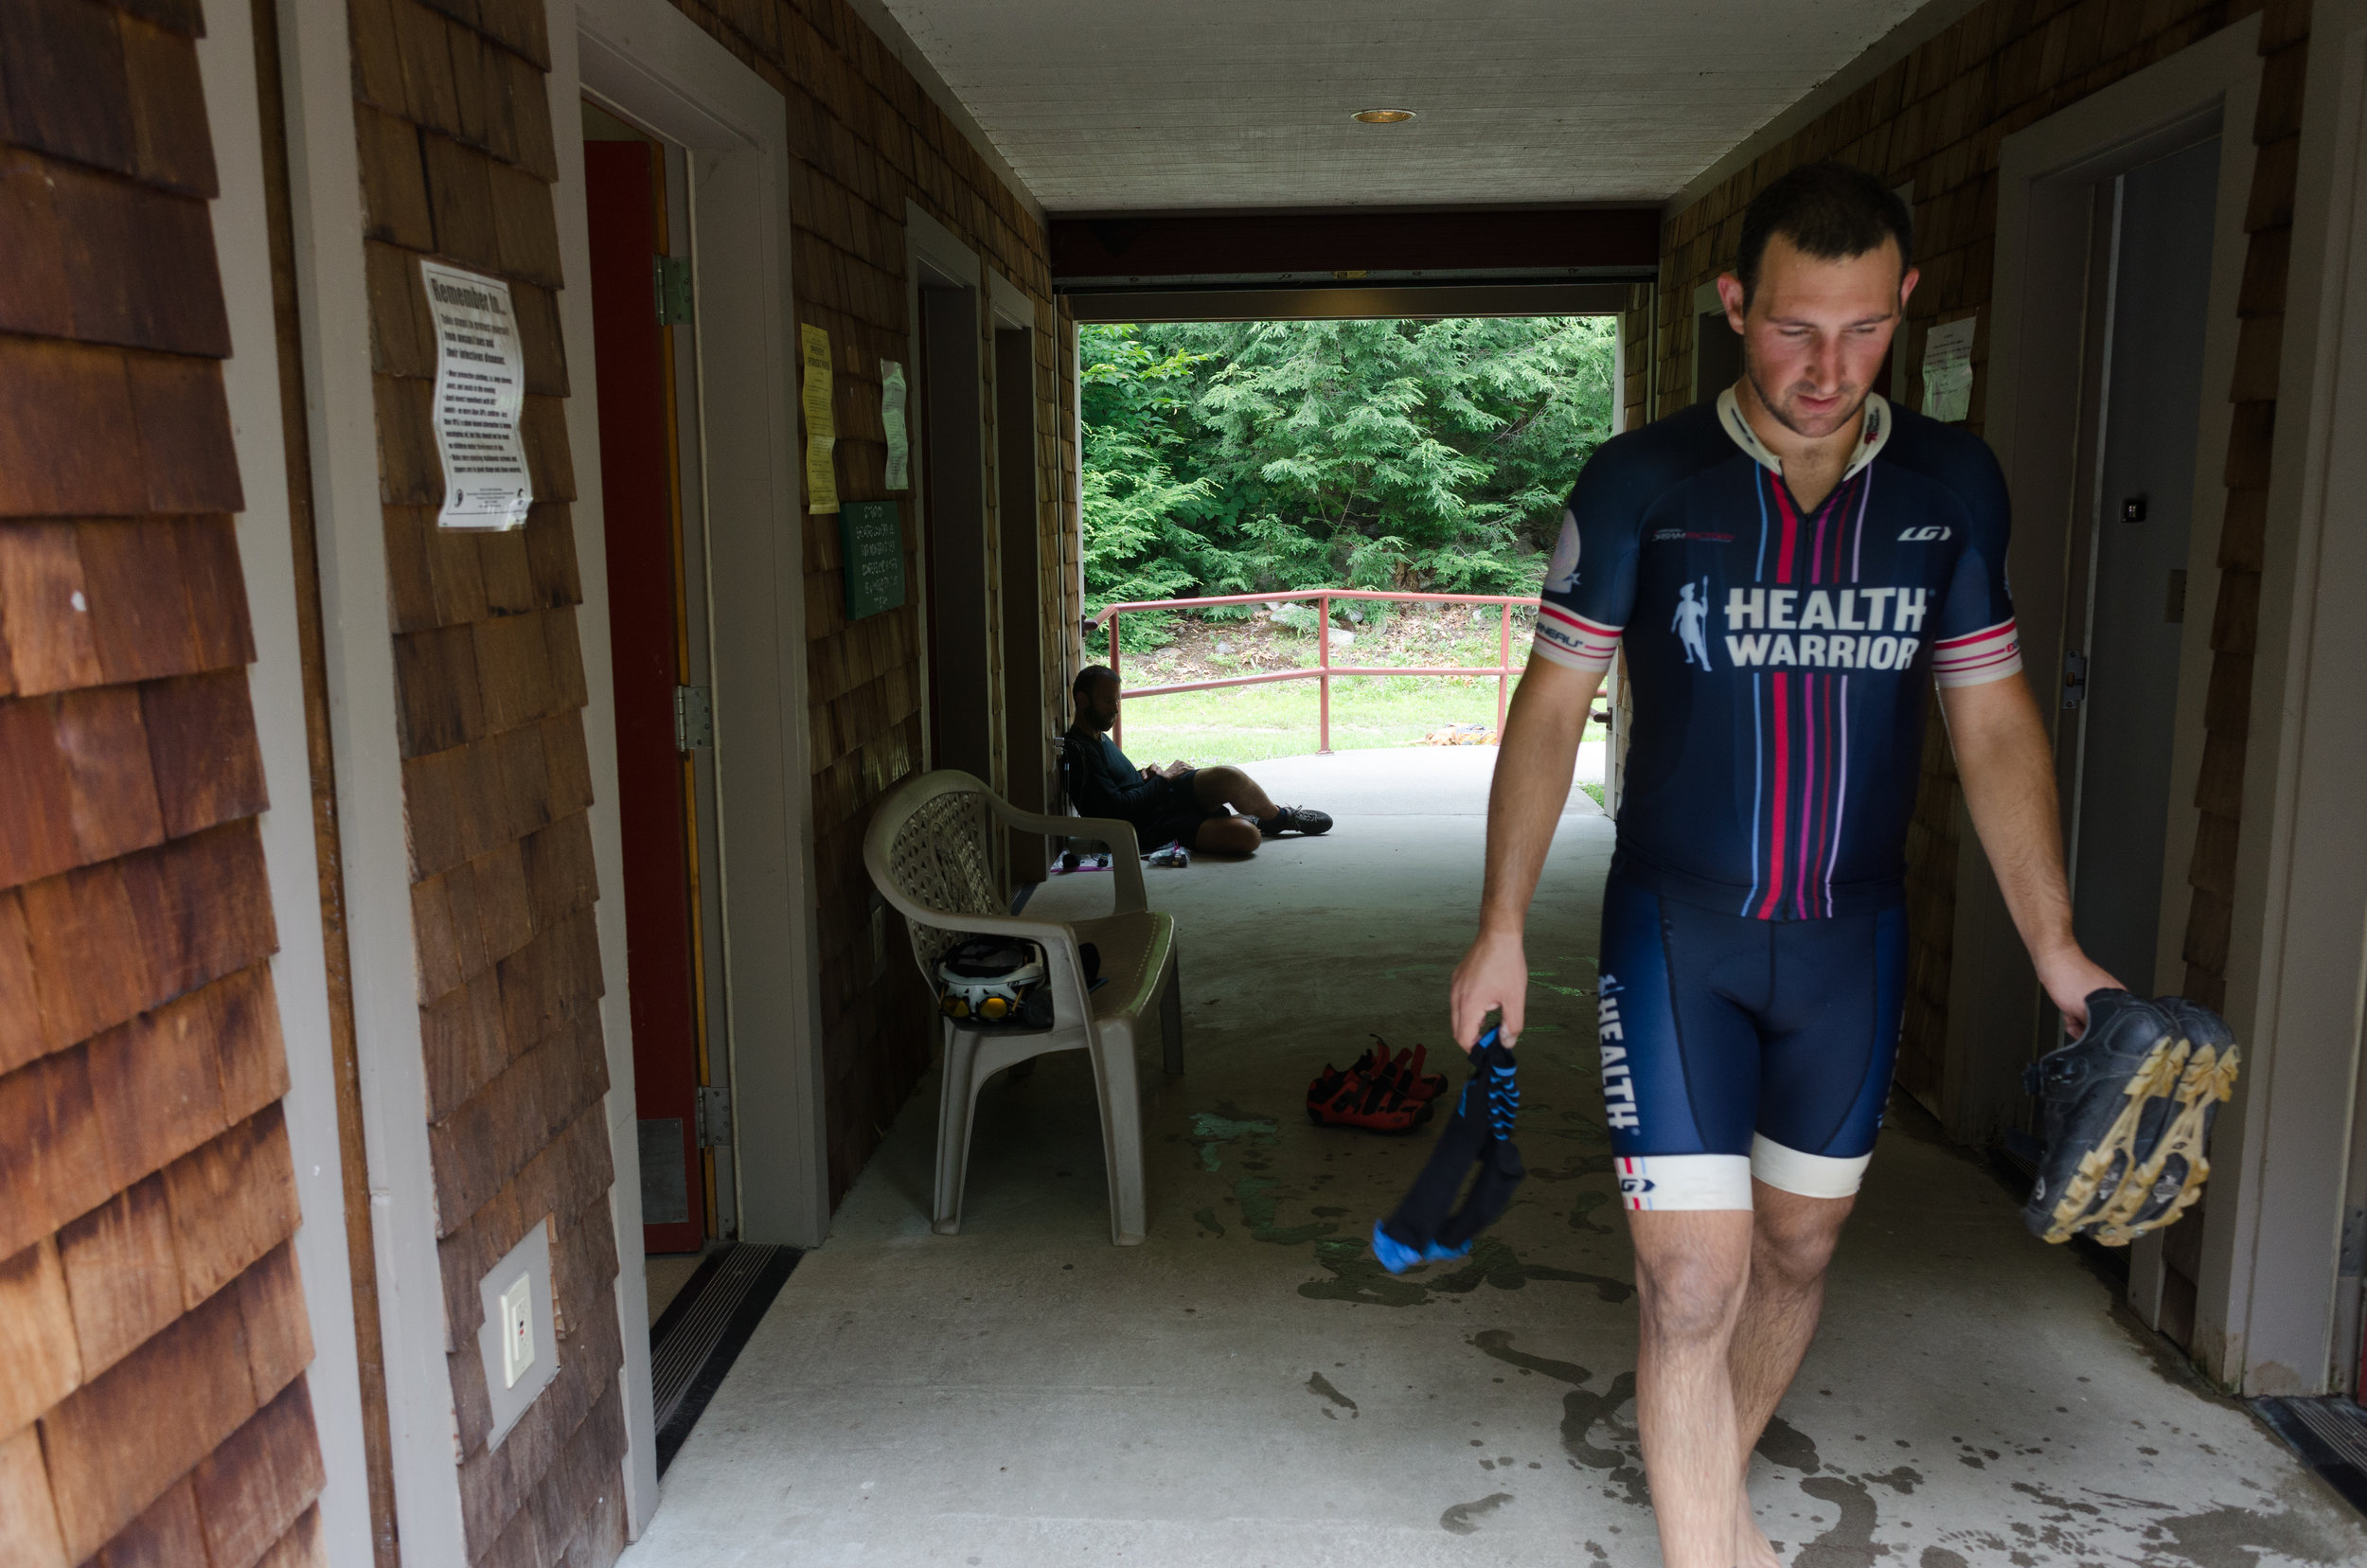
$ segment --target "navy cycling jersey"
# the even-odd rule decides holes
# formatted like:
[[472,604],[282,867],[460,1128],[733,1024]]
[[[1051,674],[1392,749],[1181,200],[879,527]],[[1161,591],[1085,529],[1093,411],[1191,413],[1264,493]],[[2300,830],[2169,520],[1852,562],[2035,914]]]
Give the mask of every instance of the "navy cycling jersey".
[[1973,685],[2015,675],[2021,668],[2004,564],[2009,520],[2004,478],[1984,442],[1966,432],[1868,397],[1860,437],[1840,485],[1814,509],[1799,508],[1781,477],[1781,461],[1753,433],[1732,392],[1605,443],[1575,485],[1540,602],[1534,654],[1583,670],[1602,671],[1625,646],[1636,714],[1618,820],[1618,869],[1641,886],[1675,899],[1771,920],[1872,913],[1902,899],[1904,840],[1916,791],[1928,685]]

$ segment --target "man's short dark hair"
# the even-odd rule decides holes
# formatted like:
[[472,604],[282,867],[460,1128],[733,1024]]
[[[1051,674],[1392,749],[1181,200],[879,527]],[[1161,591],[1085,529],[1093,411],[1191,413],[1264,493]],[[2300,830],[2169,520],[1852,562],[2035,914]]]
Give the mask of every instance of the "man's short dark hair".
[[1747,303],[1754,292],[1766,246],[1772,236],[1781,234],[1804,254],[1822,260],[1845,260],[1878,249],[1886,239],[1895,241],[1900,255],[1901,276],[1913,263],[1912,216],[1905,203],[1876,175],[1853,166],[1828,160],[1794,168],[1768,186],[1750,202],[1743,219],[1735,271]]
[[1078,671],[1071,686],[1073,704],[1081,708],[1099,682],[1105,678],[1113,682],[1118,679],[1116,672],[1109,667],[1097,664],[1086,667]]

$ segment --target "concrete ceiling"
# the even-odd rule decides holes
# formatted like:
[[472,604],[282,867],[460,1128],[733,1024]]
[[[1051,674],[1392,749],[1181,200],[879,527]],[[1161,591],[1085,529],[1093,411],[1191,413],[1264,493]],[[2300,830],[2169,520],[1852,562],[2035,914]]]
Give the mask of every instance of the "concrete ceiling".
[[[1048,212],[1663,200],[1914,12],[1918,0],[883,0],[889,10]],[[1420,117],[1397,126],[1354,123],[1349,115],[1375,106],[1414,108]]]

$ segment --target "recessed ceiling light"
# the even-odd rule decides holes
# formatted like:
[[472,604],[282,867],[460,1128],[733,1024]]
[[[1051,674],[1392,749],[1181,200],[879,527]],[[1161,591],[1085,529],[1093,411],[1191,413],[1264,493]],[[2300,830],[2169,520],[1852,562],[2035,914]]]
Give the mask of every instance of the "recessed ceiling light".
[[1415,116],[1415,112],[1399,108],[1364,109],[1352,115],[1351,119],[1360,122],[1373,124],[1390,124],[1412,120]]

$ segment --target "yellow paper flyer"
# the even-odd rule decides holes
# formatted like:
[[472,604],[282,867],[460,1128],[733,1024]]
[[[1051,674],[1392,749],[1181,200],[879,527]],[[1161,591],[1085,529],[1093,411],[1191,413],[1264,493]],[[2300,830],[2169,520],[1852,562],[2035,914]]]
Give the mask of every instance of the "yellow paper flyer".
[[802,400],[807,430],[806,466],[810,512],[834,514],[841,509],[836,489],[833,456],[835,435],[832,398],[832,370],[829,336],[825,330],[806,324],[800,330],[804,374]]

